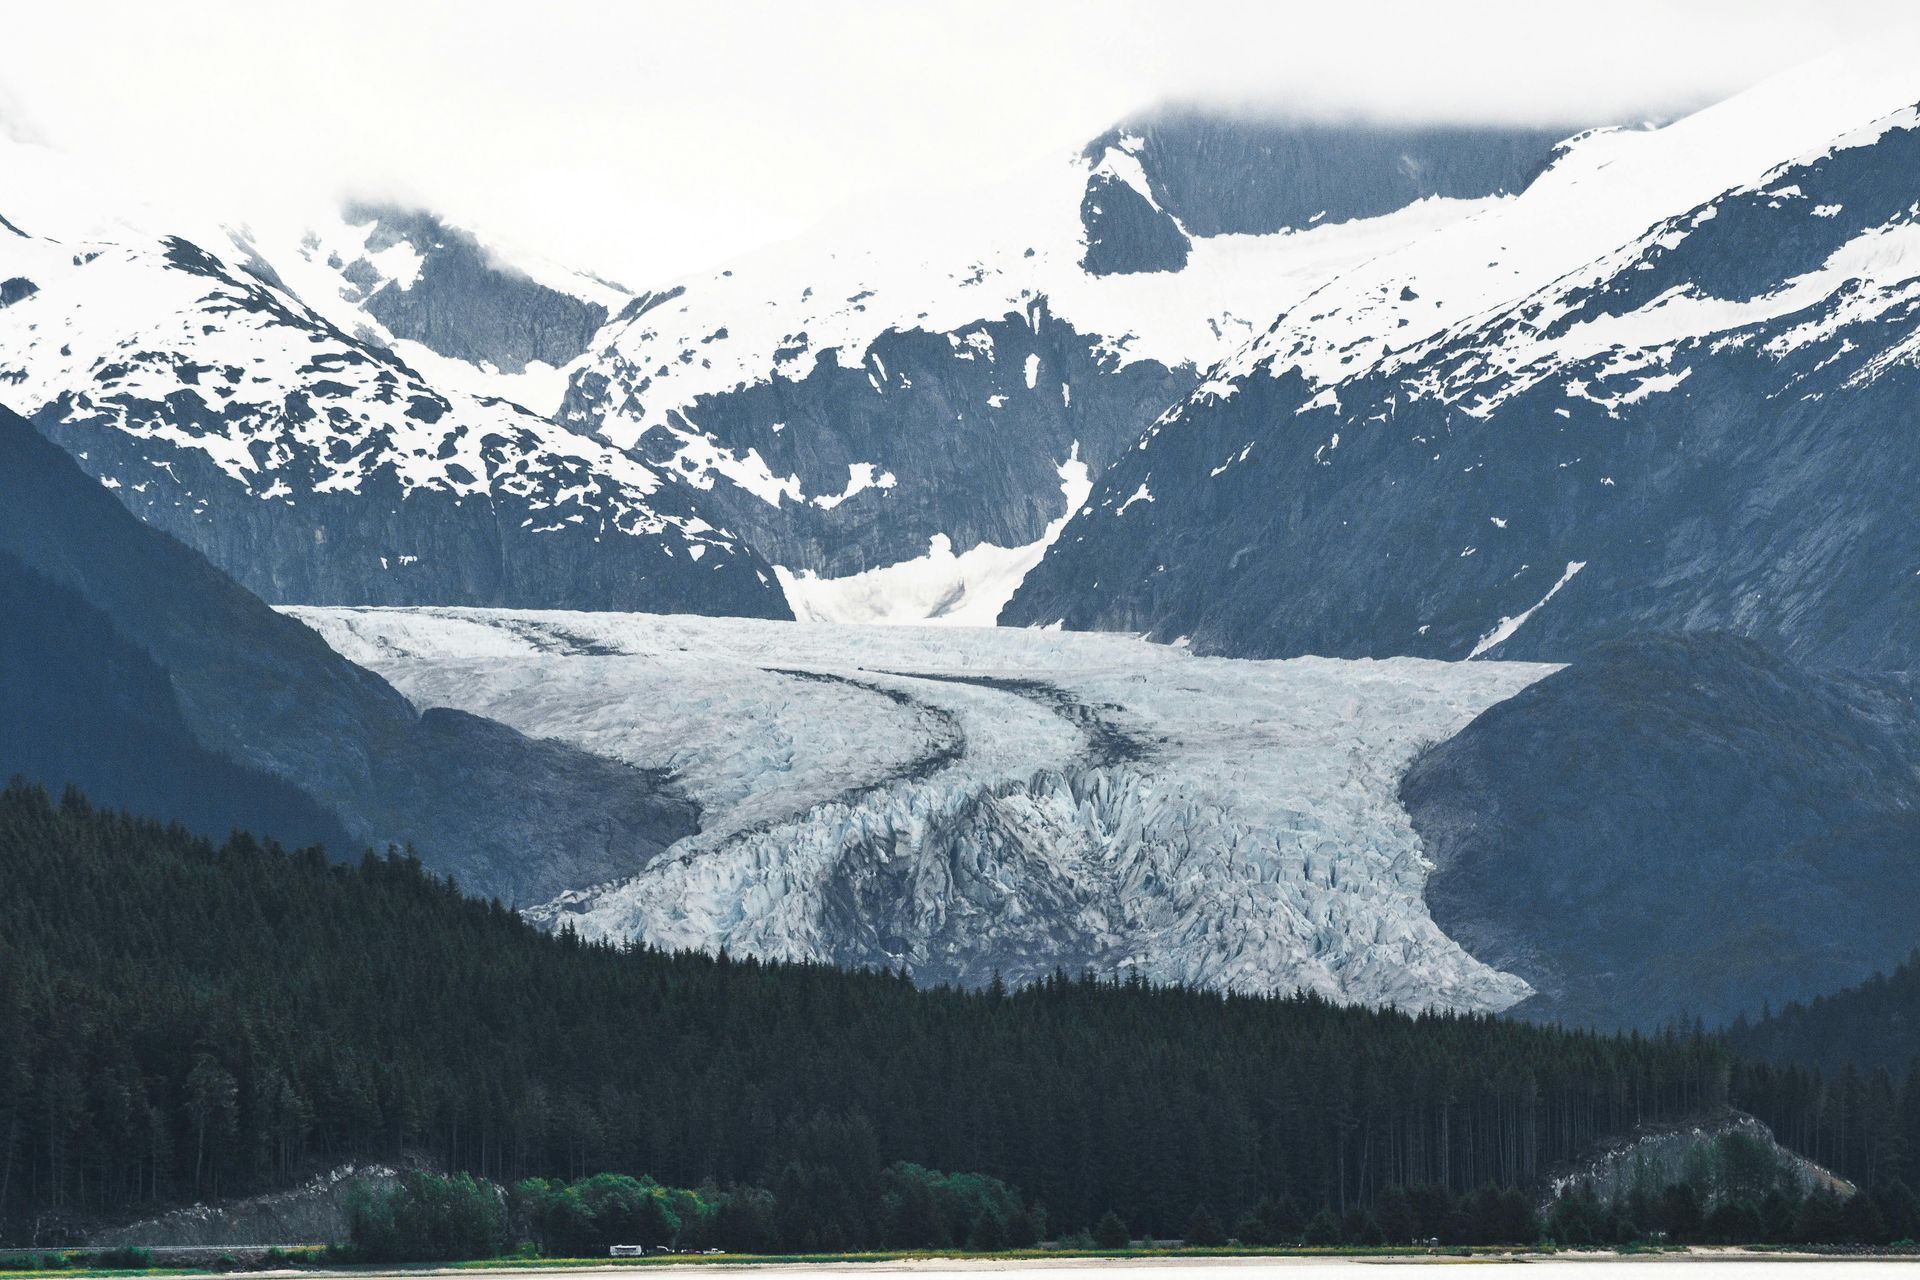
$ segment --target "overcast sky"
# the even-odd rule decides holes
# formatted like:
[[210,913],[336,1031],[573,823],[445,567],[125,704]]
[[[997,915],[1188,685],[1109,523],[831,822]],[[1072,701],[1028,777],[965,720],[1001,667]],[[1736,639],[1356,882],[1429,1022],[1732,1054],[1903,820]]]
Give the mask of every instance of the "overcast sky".
[[640,288],[799,231],[870,191],[983,183],[1080,143],[1120,117],[1172,98],[1328,114],[1567,123],[1677,112],[1851,39],[1914,36],[1913,5],[1892,0],[1648,0],[1416,3],[1091,0],[861,0],[462,3],[85,0],[1,0],[0,115],[49,143],[90,157],[159,192],[227,204],[324,200],[351,193],[416,199]]

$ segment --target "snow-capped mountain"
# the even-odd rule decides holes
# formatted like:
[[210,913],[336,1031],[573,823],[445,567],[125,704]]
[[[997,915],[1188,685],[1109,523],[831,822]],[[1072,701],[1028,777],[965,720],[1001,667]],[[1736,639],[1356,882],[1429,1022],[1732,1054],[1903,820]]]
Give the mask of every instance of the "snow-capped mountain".
[[[66,448],[140,516],[201,550],[269,600],[498,603],[650,608],[786,616],[786,605],[768,564],[701,511],[698,496],[644,463],[565,429],[512,401],[439,386],[389,348],[430,343],[486,361],[532,364],[570,349],[564,335],[540,339],[541,324],[493,325],[448,279],[475,291],[471,246],[448,233],[421,256],[376,216],[365,229],[360,258],[342,258],[334,290],[308,285],[335,318],[309,305],[286,284],[334,271],[293,253],[270,261],[254,237],[117,200],[60,157],[22,144],[0,143],[8,178],[0,227],[0,396]],[[558,292],[527,282],[523,295],[566,310]],[[383,277],[360,270],[373,243],[392,241],[379,255]],[[366,292],[356,303],[339,292],[357,276]],[[576,313],[575,338],[595,312]]]
[[340,329],[367,343],[391,350],[438,387],[511,400],[546,415],[559,405],[566,389],[565,368],[588,350],[596,333],[630,298],[623,288],[524,251],[507,249],[496,236],[457,226],[432,213],[387,203],[354,201],[333,216],[305,218],[292,230],[252,221],[246,233],[292,292]]
[[1575,139],[1528,191],[1342,274],[1221,365],[1110,469],[1002,616],[1005,622],[1134,629],[1224,653],[1569,657],[1597,639],[1649,628],[1718,628],[1779,637],[1796,656],[1865,668],[1906,666],[1920,656],[1920,524],[1911,519],[1920,452],[1913,407],[1920,339],[1919,75],[1854,61],[1809,66],[1660,129],[1600,131]]
[[700,492],[726,523],[781,568],[791,602],[802,617],[990,622],[1103,468],[1207,369],[1337,274],[1504,203],[1548,163],[1558,132],[1256,122],[1174,112],[1116,129],[1077,154],[993,190],[863,210],[802,240],[760,251],[712,274],[635,296],[575,365],[561,420],[648,460]]

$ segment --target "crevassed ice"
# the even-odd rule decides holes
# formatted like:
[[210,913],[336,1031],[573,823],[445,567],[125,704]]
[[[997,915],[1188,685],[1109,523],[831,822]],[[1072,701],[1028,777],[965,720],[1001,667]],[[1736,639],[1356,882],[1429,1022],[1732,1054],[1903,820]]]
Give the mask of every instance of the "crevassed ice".
[[866,627],[663,616],[463,610],[296,609],[344,654],[379,669],[419,704],[457,706],[643,766],[668,768],[705,809],[705,828],[621,882],[587,887],[530,914],[571,923],[586,935],[844,964],[904,967],[923,980],[1021,981],[1061,966],[1242,990],[1309,989],[1340,1000],[1497,1011],[1527,996],[1526,982],[1476,961],[1434,925],[1422,897],[1428,864],[1395,795],[1399,776],[1420,743],[1445,738],[1552,667],[1494,662],[1205,659],[1120,636],[968,628]]

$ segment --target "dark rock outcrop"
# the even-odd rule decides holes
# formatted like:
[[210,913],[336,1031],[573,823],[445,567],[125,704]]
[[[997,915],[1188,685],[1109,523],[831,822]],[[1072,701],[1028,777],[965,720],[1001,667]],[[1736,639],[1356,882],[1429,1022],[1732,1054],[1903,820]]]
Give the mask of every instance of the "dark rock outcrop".
[[1090,274],[1099,275],[1145,272],[1178,271],[1186,265],[1191,249],[1191,241],[1173,217],[1128,183],[1105,172],[1090,177],[1080,213],[1088,240],[1081,266]]
[[[708,433],[736,454],[757,453],[773,476],[798,478],[801,500],[782,493],[777,504],[735,485],[719,484],[699,493],[701,507],[768,559],[789,568],[835,577],[919,557],[935,534],[947,534],[957,552],[983,542],[1012,547],[1035,542],[1065,511],[1059,468],[1075,451],[1096,475],[1158,411],[1193,385],[1196,372],[1143,359],[1122,365],[1096,337],[1079,333],[1037,298],[1028,310],[943,333],[912,329],[881,334],[858,365],[843,368],[836,354],[824,351],[802,379],[776,378],[722,395],[702,397],[678,417],[687,427]],[[586,428],[614,407],[619,383],[644,379],[642,371],[628,369],[620,378],[577,377],[561,417]],[[633,452],[667,472],[683,443],[667,430],[643,433]],[[865,465],[873,469],[873,485],[839,502],[850,481],[850,468]]]
[[365,245],[371,254],[405,243],[420,256],[419,275],[404,286],[394,281],[381,282],[360,304],[397,338],[416,341],[439,354],[511,373],[521,373],[532,360],[559,368],[584,352],[607,317],[606,307],[547,286],[500,262],[470,233],[449,225],[429,212],[390,205],[361,203],[348,206],[343,213],[352,224],[374,223]]
[[1271,233],[1382,215],[1429,197],[1469,199],[1521,191],[1549,165],[1557,146],[1573,129],[1237,118],[1203,110],[1174,109],[1119,126],[1091,142],[1085,153],[1093,158],[1124,142],[1146,173],[1159,206],[1195,236]]

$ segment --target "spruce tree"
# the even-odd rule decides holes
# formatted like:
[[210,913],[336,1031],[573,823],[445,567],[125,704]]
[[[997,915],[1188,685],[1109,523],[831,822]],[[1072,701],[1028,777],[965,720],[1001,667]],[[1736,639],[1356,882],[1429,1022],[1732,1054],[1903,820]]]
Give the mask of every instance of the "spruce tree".
[[1195,1207],[1184,1228],[1183,1241],[1186,1245],[1196,1247],[1218,1247],[1227,1243],[1227,1233],[1219,1218],[1210,1207],[1203,1204]]
[[1302,1241],[1307,1247],[1328,1248],[1341,1244],[1341,1228],[1331,1209],[1323,1206],[1305,1225]]
[[1092,1235],[1095,1246],[1100,1249],[1112,1251],[1126,1248],[1131,1242],[1131,1236],[1126,1224],[1115,1211],[1108,1209],[1094,1226]]

